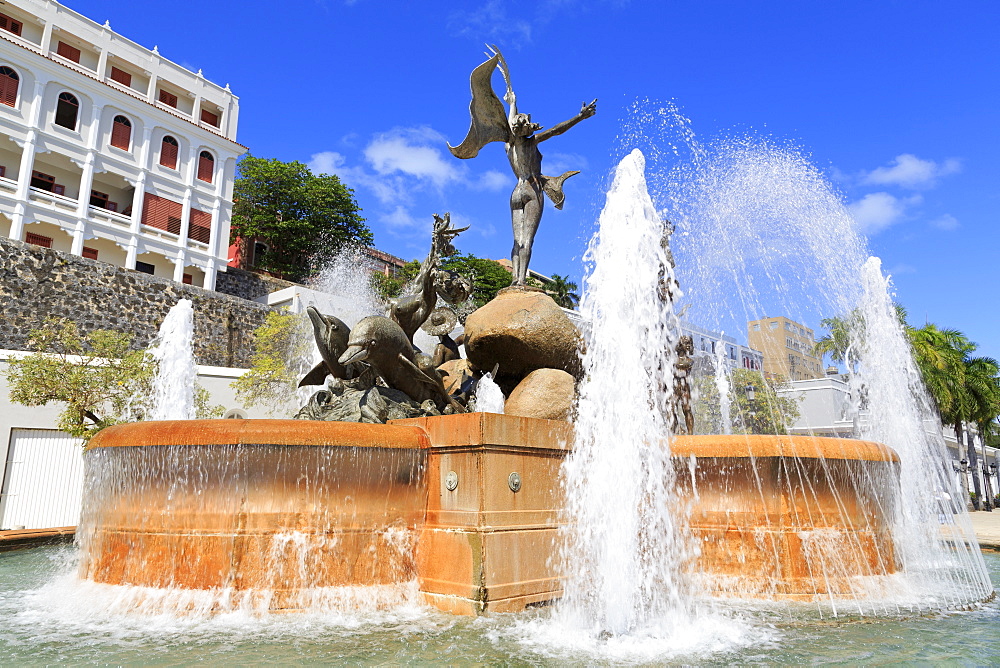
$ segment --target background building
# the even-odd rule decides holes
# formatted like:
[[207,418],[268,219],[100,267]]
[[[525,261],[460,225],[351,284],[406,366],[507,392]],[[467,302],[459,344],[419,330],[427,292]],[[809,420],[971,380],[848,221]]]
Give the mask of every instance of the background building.
[[236,160],[246,149],[235,142],[239,101],[231,92],[141,46],[53,1],[17,0],[0,3],[0,163],[0,235],[214,290],[217,273],[227,265],[232,189]]
[[692,337],[695,350],[695,357],[710,357],[714,360],[718,356],[717,347],[722,346],[722,357],[729,369],[738,368],[743,368],[760,371],[763,364],[763,356],[761,352],[750,347],[739,344],[735,338],[721,333],[701,328],[686,322],[681,322],[681,332]]
[[824,374],[821,360],[812,353],[815,343],[813,330],[784,316],[766,318],[747,322],[749,347],[762,352],[763,356],[763,370],[766,376],[778,376],[794,381],[821,378]]

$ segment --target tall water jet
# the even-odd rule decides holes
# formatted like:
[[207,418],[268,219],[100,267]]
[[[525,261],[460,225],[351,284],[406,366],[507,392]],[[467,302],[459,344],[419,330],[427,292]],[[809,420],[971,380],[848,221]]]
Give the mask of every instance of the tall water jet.
[[[855,414],[860,414],[857,437],[874,439],[894,449],[900,460],[900,482],[878,491],[880,511],[893,517],[894,555],[880,555],[879,563],[900,562],[901,574],[873,581],[842,594],[858,612],[883,612],[964,605],[988,597],[991,587],[962,503],[944,509],[941,499],[961,497],[947,470],[948,458],[936,414],[921,383],[891,301],[890,288],[839,195],[823,175],[797,147],[750,135],[726,137],[703,145],[695,140],[688,125],[675,113],[644,113],[641,133],[676,150],[653,154],[649,177],[663,214],[677,224],[674,247],[679,279],[691,304],[686,317],[705,328],[737,332],[749,321],[772,315],[785,315],[800,322],[818,323],[823,317],[860,315],[862,324],[852,345],[856,354],[851,383]],[[844,570],[837,550],[829,550],[817,563],[821,577],[838,577]],[[873,489],[873,481],[863,472],[846,480],[849,490]],[[938,516],[950,517],[957,511],[957,523],[939,526]],[[792,472],[803,470],[796,462]]]
[[181,299],[171,308],[161,324],[155,344],[149,352],[157,363],[157,370],[153,383],[153,393],[150,420],[169,420],[174,419],[187,420],[195,418],[195,382],[197,374],[193,352],[193,303],[187,299]]
[[574,447],[564,466],[567,524],[561,557],[566,580],[562,612],[578,627],[616,635],[633,633],[653,623],[659,627],[673,613],[683,613],[686,601],[679,573],[693,553],[684,541],[670,455],[669,401],[675,348],[679,329],[666,286],[673,286],[673,269],[662,244],[665,227],[646,190],[643,154],[636,149],[619,164],[599,224],[585,257],[590,264],[580,309],[585,325],[584,381],[580,385]]

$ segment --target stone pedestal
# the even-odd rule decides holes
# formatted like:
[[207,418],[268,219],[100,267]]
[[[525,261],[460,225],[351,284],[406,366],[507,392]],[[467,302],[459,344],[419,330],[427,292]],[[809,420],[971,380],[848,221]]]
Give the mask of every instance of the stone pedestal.
[[421,589],[428,604],[461,615],[519,611],[532,604],[542,603],[561,597],[561,585],[553,558],[558,532],[558,517],[562,505],[558,471],[570,445],[572,429],[569,423],[484,413],[399,420],[392,424],[421,426],[431,438],[427,462],[428,502],[424,525],[418,540],[417,569]]

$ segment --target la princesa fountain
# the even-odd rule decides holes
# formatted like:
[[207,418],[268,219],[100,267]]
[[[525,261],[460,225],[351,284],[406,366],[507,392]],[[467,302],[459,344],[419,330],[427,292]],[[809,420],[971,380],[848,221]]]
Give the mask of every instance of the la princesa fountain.
[[[635,111],[623,142],[653,148],[630,151],[619,164],[590,247],[580,331],[545,293],[524,284],[545,197],[561,209],[566,178],[542,176],[538,144],[596,113],[593,102],[568,121],[544,130],[517,109],[506,63],[498,50],[472,73],[472,127],[453,155],[470,159],[491,142],[504,142],[518,183],[511,198],[514,285],[466,318],[462,339],[452,340],[453,306],[469,298],[470,281],[438,267],[458,233],[447,216],[435,218],[430,252],[406,294],[390,303],[387,315],[368,315],[350,323],[309,308],[320,363],[301,382],[315,389],[295,420],[159,420],[110,427],[93,438],[86,453],[86,492],[78,533],[79,571],[39,591],[103,601],[113,624],[153,618],[185,633],[202,625],[212,646],[236,626],[250,626],[271,648],[306,637],[313,649],[289,657],[394,661],[517,660],[631,661],[800,660],[823,646],[782,650],[789,628],[866,619],[901,625],[956,610],[996,616],[992,584],[948,470],[940,437],[924,427],[933,416],[894,313],[888,284],[829,185],[797,151],[752,138],[698,145],[675,110]],[[853,381],[868,399],[857,439],[739,433],[742,417],[727,403],[731,388],[722,361],[706,371],[693,365],[677,312],[719,330],[766,310],[761,293],[790,299],[789,280],[796,279],[819,313],[859,311],[867,327],[853,344],[860,362]],[[695,415],[704,403],[701,374],[717,388],[715,434],[697,434]],[[658,152],[656,132],[686,136],[687,160]],[[413,343],[421,326],[439,341],[422,353]],[[498,68],[507,83],[506,110],[491,85]],[[316,630],[330,627],[352,629],[332,641]],[[431,610],[481,618],[470,623]],[[339,647],[334,655],[317,653],[329,641]]]

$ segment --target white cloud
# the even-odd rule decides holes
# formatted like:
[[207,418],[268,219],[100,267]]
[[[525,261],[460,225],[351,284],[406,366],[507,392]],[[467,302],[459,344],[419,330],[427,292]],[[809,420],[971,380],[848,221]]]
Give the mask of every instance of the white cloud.
[[956,229],[960,226],[959,222],[955,217],[950,214],[945,214],[935,219],[930,221],[930,225],[938,229],[945,231],[952,231]]
[[335,151],[327,151],[318,153],[312,155],[307,165],[310,170],[315,174],[321,174],[338,175],[338,169],[343,169],[346,161],[345,156]]
[[877,192],[865,195],[862,199],[847,205],[860,231],[866,234],[875,234],[898,222],[904,218],[907,207],[920,203],[922,199],[918,194],[907,198],[898,198],[886,192]]
[[958,172],[961,168],[961,161],[955,158],[949,158],[940,163],[930,160],[921,159],[912,154],[901,154],[895,158],[892,164],[887,167],[879,167],[872,171],[862,175],[861,183],[873,185],[894,185],[910,189],[930,188],[935,186],[938,179],[944,176]]
[[896,276],[904,274],[916,273],[916,268],[911,265],[903,263],[899,263],[888,269],[887,272],[890,276]]
[[420,179],[429,181],[439,188],[450,182],[459,180],[461,175],[450,155],[446,160],[443,151],[431,144],[445,146],[445,138],[429,128],[398,128],[377,136],[364,150],[365,157],[373,169],[380,175],[400,173]]
[[513,178],[508,174],[494,170],[490,170],[482,174],[478,180],[469,185],[474,189],[492,191],[502,190],[506,187],[513,187]]
[[422,222],[413,217],[408,210],[401,206],[397,206],[394,210],[387,214],[380,216],[380,220],[389,228],[396,231],[409,230],[420,227]]
[[567,171],[574,170],[585,171],[588,167],[588,162],[586,158],[580,154],[555,152],[546,154],[543,164],[543,171],[546,175],[557,176]]
[[532,41],[532,22],[523,18],[514,18],[508,15],[504,0],[488,0],[479,4],[477,9],[472,11],[460,10],[452,13],[448,20],[448,27],[451,32],[458,35],[472,37],[478,40],[486,38],[491,42],[496,42],[516,47]]

